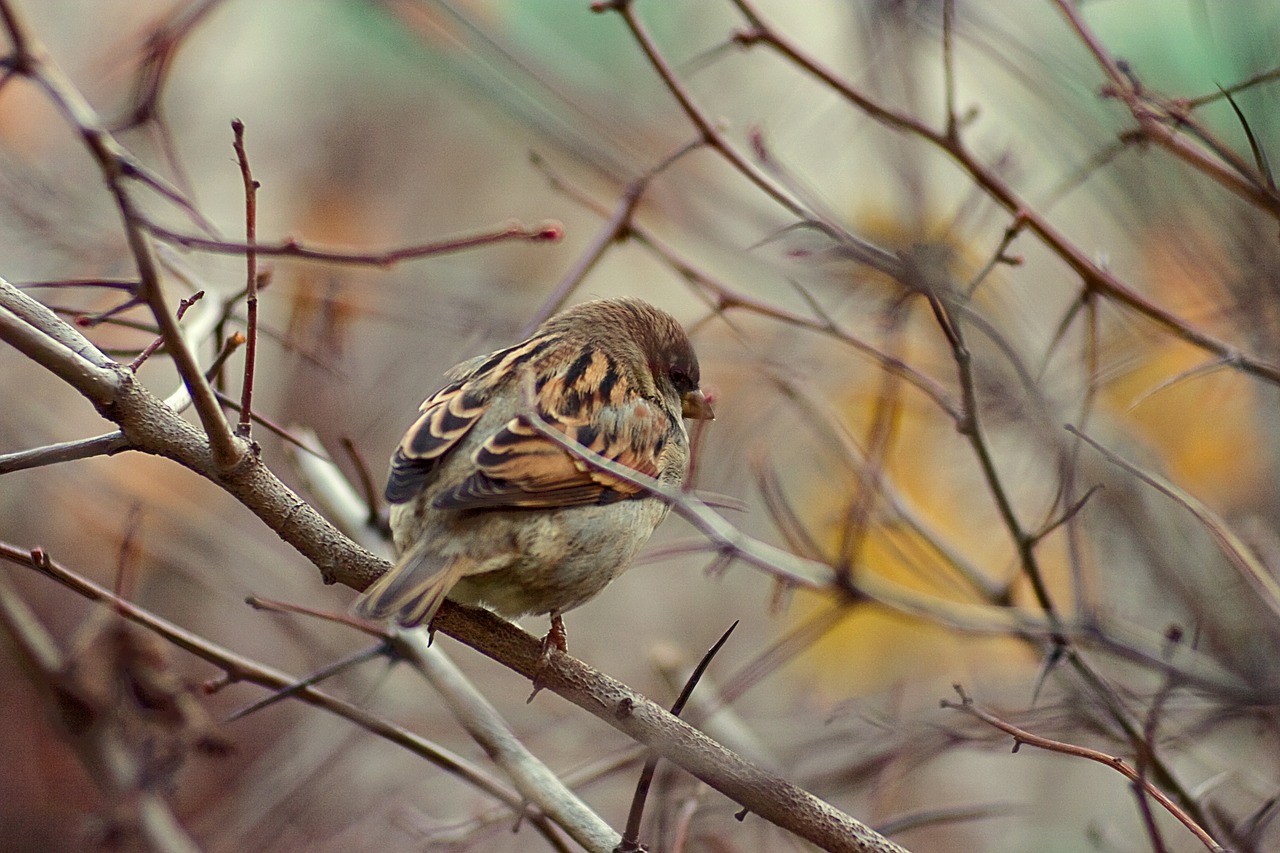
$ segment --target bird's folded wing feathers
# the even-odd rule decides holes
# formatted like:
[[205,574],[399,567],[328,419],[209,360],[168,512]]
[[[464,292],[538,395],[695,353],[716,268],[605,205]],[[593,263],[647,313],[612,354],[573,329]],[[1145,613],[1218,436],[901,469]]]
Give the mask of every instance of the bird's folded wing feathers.
[[[648,476],[658,476],[660,456],[675,424],[660,404],[639,395],[608,354],[587,347],[576,359],[541,358],[541,367],[532,363],[549,348],[545,340],[533,340],[467,363],[455,373],[456,380],[423,403],[420,417],[406,433],[394,456],[385,495],[391,503],[405,503],[427,487],[445,459],[464,439],[486,411],[486,401],[497,393],[495,377],[515,377],[524,364],[534,371],[536,413],[555,429],[600,455]],[[472,456],[474,470],[459,483],[436,496],[432,504],[437,508],[468,509],[507,507],[544,508],[607,503],[637,495],[641,488],[594,468],[538,433],[522,416],[516,415],[483,440]]]
[[483,394],[469,383],[459,381],[448,385],[422,403],[420,416],[405,434],[393,457],[385,494],[386,499],[393,504],[408,502],[426,485],[446,456],[472,428],[485,410]]
[[[432,504],[437,508],[460,509],[494,507],[546,508],[608,503],[638,495],[642,488],[593,467],[540,434],[529,422],[517,416],[482,444],[475,456],[476,470],[461,483],[437,496]],[[631,415],[624,414],[615,407],[600,407],[590,421],[577,423],[539,411],[548,424],[591,451],[650,478],[659,475],[658,459],[671,428],[670,418],[657,405],[639,398],[623,406]]]

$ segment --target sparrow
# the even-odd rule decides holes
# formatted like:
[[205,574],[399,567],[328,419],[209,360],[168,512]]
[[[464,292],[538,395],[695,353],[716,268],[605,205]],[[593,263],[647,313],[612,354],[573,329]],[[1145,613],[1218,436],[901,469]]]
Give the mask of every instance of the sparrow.
[[640,486],[596,468],[534,428],[531,413],[578,444],[622,466],[671,486],[680,486],[689,469],[689,439],[684,420],[715,417],[701,388],[699,363],[686,333],[671,315],[637,298],[586,301],[551,317],[524,342],[458,364],[447,374],[451,382],[426,399],[393,455],[385,496],[391,505],[390,522],[397,559],[395,565],[364,592],[355,605],[356,614],[372,619],[393,619],[405,628],[430,622],[445,597],[458,603],[484,606],[505,617],[551,614],[552,627],[543,645],[566,649],[562,614],[592,598],[627,568],[669,510],[669,505]]

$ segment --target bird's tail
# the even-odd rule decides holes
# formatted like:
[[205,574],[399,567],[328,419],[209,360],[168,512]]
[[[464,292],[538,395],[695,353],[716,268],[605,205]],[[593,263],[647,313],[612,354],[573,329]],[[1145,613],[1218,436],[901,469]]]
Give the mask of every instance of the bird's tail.
[[353,611],[361,617],[373,620],[393,619],[403,627],[413,627],[430,621],[454,585],[467,574],[468,561],[457,557],[445,558],[418,547],[403,555],[398,563],[363,592],[353,605]]

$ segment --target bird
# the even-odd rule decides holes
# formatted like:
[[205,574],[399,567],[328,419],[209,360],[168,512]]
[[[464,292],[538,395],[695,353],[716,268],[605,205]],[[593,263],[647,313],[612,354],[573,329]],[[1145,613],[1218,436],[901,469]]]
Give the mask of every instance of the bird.
[[[523,342],[460,363],[448,372],[449,383],[425,400],[392,456],[386,490],[396,562],[355,601],[357,616],[412,627],[430,622],[444,599],[485,607],[507,618],[550,614],[551,629],[543,640],[544,656],[551,647],[568,650],[562,614],[594,597],[628,567],[669,511],[669,505],[638,483],[605,471],[564,446],[572,442],[630,471],[671,487],[680,487],[689,470],[690,446],[685,419],[714,419],[712,405],[700,387],[700,364],[686,332],[672,315],[636,297],[585,301],[550,317]],[[569,441],[558,443],[539,430],[534,417]]]

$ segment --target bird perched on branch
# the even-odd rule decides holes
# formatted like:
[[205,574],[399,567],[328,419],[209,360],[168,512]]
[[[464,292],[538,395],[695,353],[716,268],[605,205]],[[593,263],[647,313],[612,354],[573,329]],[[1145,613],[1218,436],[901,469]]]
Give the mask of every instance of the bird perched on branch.
[[[449,372],[450,383],[427,399],[393,455],[387,489],[397,564],[363,593],[355,608],[360,615],[410,626],[429,622],[445,597],[460,603],[483,605],[508,618],[550,613],[553,626],[543,643],[565,649],[562,613],[591,599],[626,569],[670,508],[641,485],[618,475],[628,470],[677,487],[687,474],[690,449],[684,418],[712,419],[712,408],[700,389],[699,362],[683,329],[672,316],[637,298],[587,301],[555,315],[522,343],[459,364]],[[611,474],[575,446],[616,463]],[[574,444],[553,441],[543,430],[555,430]]]

